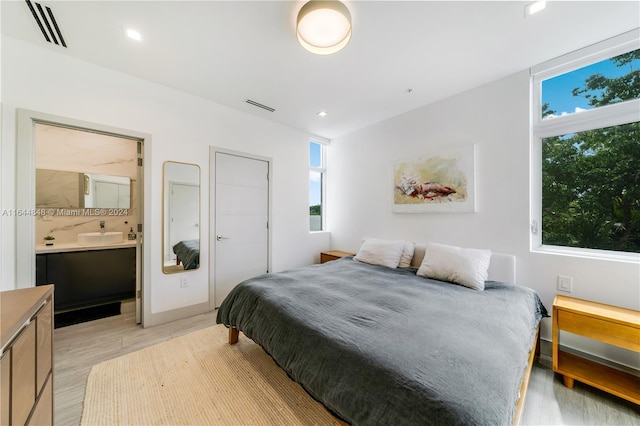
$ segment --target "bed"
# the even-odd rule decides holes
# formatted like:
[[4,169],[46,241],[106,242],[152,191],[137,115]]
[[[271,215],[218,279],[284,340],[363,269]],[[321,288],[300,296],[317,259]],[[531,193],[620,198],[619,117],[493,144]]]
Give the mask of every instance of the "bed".
[[178,266],[181,262],[184,269],[187,270],[192,269],[196,269],[199,265],[199,239],[195,239],[193,240],[185,240],[179,242],[173,246],[173,251],[176,256],[176,263]]
[[230,343],[236,342],[240,331],[260,345],[290,377],[343,421],[356,425],[413,425],[420,424],[499,425],[518,423],[537,339],[539,321],[548,314],[534,290],[512,284],[515,277],[515,256],[493,253],[483,291],[419,276],[415,273],[425,249],[417,246],[410,267],[391,268],[354,261],[351,257],[283,272],[263,275],[243,282],[236,286],[220,306],[216,320],[228,326]]

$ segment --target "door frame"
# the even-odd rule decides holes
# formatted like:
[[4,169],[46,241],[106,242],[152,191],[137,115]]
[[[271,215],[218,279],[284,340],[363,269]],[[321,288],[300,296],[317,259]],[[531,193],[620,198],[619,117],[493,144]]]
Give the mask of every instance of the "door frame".
[[267,162],[268,172],[268,194],[267,221],[268,225],[267,232],[267,268],[270,273],[272,270],[272,219],[272,190],[273,162],[272,158],[247,153],[214,146],[210,146],[209,171],[209,185],[210,189],[209,200],[210,204],[209,215],[209,266],[209,299],[210,309],[214,310],[217,305],[215,298],[215,281],[216,237],[217,233],[216,224],[216,154],[218,153],[243,157],[249,159]]
[[[25,211],[35,211],[35,178],[36,172],[35,161],[36,155],[35,124],[45,124],[130,139],[137,142],[137,180],[135,190],[137,194],[137,224],[138,222],[136,249],[136,322],[144,326],[145,318],[151,318],[150,297],[144,297],[150,293],[150,280],[147,274],[151,270],[150,261],[144,254],[143,235],[149,227],[151,210],[147,211],[143,208],[148,201],[143,184],[150,174],[150,167],[144,167],[143,156],[149,158],[151,135],[146,133],[88,122],[41,112],[18,108],[17,112],[16,146],[16,208]],[[35,215],[24,215],[16,217],[16,288],[27,288],[35,286]]]

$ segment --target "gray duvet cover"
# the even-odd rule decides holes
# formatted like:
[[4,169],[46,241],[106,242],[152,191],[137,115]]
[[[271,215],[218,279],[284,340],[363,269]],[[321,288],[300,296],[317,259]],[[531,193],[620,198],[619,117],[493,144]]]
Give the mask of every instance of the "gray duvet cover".
[[173,246],[173,250],[177,257],[182,263],[185,270],[194,269],[199,266],[199,253],[200,243],[198,238],[193,240],[187,240],[181,241]]
[[546,311],[535,291],[515,285],[488,281],[484,291],[476,291],[461,286],[415,276],[415,269],[392,269],[355,262],[350,257],[339,260],[283,272],[263,275],[238,284],[219,307],[217,322],[237,328],[257,343],[296,381],[337,416],[354,425],[506,425],[512,423],[520,386],[539,321]]

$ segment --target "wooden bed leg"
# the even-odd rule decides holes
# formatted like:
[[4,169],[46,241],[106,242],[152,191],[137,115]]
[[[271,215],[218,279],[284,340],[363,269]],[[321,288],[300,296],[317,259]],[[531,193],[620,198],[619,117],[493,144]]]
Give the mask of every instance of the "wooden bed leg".
[[229,344],[236,344],[238,341],[239,334],[239,330],[232,326],[229,329],[228,336],[228,340]]
[[563,380],[564,384],[567,388],[572,389],[574,386],[574,378],[573,378],[567,376],[563,376]]

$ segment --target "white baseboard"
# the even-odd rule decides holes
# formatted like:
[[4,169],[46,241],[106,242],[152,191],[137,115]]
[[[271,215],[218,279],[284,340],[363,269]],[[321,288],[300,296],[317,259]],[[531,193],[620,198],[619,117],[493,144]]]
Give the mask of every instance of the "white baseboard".
[[186,307],[157,313],[153,313],[148,317],[144,317],[144,328],[178,320],[205,313],[211,311],[210,307],[208,302],[192,305]]

